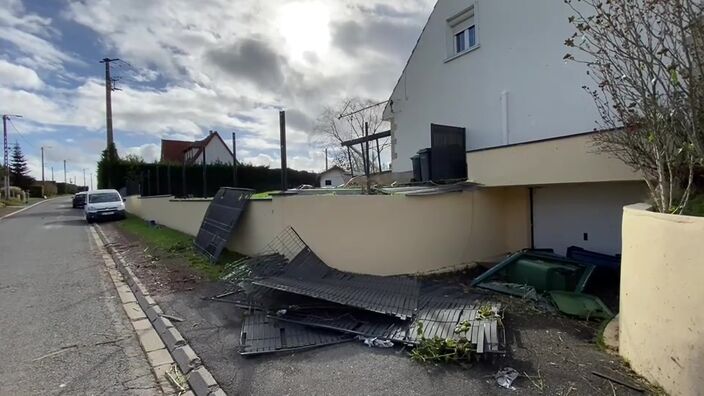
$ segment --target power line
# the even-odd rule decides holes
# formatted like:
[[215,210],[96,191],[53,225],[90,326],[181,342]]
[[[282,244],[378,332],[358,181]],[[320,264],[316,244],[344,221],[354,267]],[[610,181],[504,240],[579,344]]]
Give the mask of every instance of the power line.
[[31,148],[35,148],[36,150],[36,146],[35,146],[27,140],[22,132],[18,129],[10,117],[7,119],[9,120],[11,125],[14,129],[17,132],[24,142],[28,144]]

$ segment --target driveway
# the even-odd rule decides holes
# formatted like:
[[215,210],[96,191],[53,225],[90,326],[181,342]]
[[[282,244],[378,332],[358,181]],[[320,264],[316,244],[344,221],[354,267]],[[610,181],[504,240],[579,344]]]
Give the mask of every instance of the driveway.
[[70,198],[58,198],[41,204],[0,221],[0,374],[0,395],[106,394],[152,395],[161,393],[131,325],[121,307],[118,296],[80,210],[71,209]]

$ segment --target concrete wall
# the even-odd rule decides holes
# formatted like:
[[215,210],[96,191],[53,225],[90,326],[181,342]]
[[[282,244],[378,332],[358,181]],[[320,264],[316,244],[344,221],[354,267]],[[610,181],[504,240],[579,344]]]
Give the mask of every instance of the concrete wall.
[[597,152],[593,144],[593,135],[587,134],[557,139],[472,152],[467,153],[468,179],[489,186],[541,185],[545,184],[642,180],[639,174],[619,160]]
[[704,218],[663,214],[646,211],[647,205],[633,205],[625,208],[623,215],[623,254],[621,272],[619,353],[630,361],[632,368],[640,374],[662,386],[671,395],[701,395],[704,388],[704,291],[701,285],[704,274],[704,260],[702,256],[702,242],[704,238]]
[[[513,0],[439,0],[390,98],[394,104],[385,110],[385,118],[392,118],[392,165],[394,172],[411,170],[410,157],[422,148],[430,146],[430,124],[435,123],[467,128],[467,149],[476,149],[541,139],[592,130],[599,118],[592,100],[580,87],[591,82],[583,65],[562,60],[567,50],[563,42],[575,31],[566,19],[574,13],[562,1],[548,0],[517,1]],[[446,44],[449,33],[448,19],[474,5],[478,48],[450,60]]]
[[[275,197],[270,201],[252,201],[227,248],[250,255],[260,252],[272,238],[288,226],[292,226],[315,252],[329,265],[345,271],[385,275],[436,271],[449,269],[530,246],[529,208],[527,190],[523,188],[489,189],[424,197],[331,195]],[[128,211],[192,235],[196,233],[208,202],[188,202],[165,199],[136,199],[131,197],[128,201]]]

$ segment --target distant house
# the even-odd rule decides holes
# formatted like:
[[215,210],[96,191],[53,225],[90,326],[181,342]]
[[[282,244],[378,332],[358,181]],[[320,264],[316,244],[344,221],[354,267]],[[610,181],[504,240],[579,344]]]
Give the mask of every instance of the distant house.
[[320,174],[319,179],[319,187],[336,187],[344,184],[351,179],[351,175],[339,166],[335,165]]
[[188,165],[195,164],[202,164],[204,155],[206,164],[227,164],[232,165],[232,152],[222,139],[218,132],[214,131],[210,131],[207,137],[198,141],[184,141],[161,139],[161,162],[168,163],[183,164],[184,162]]

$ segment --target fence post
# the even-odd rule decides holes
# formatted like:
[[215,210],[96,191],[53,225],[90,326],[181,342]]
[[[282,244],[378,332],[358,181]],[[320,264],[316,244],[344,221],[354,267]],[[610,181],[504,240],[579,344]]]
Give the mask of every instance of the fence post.
[[286,192],[287,188],[287,160],[286,155],[287,151],[286,146],[286,130],[285,111],[279,111],[280,119],[280,139],[281,161],[281,190]]
[[155,166],[156,178],[156,195],[160,195],[161,192],[160,187],[160,183],[159,166],[157,162]]
[[236,132],[232,132],[232,143],[233,147],[232,151],[233,167],[233,187],[237,187],[237,166],[236,145]]
[[202,154],[202,180],[203,198],[207,198],[207,171],[206,154],[205,147],[203,147]]
[[167,186],[168,194],[171,195],[172,195],[171,174],[170,168],[171,168],[170,164],[167,164]]
[[182,186],[181,184],[182,190],[182,197],[185,198],[187,197],[186,182],[186,162],[185,158],[184,158],[182,166]]
[[147,196],[151,195],[152,190],[151,185],[151,173],[150,169],[147,169]]

